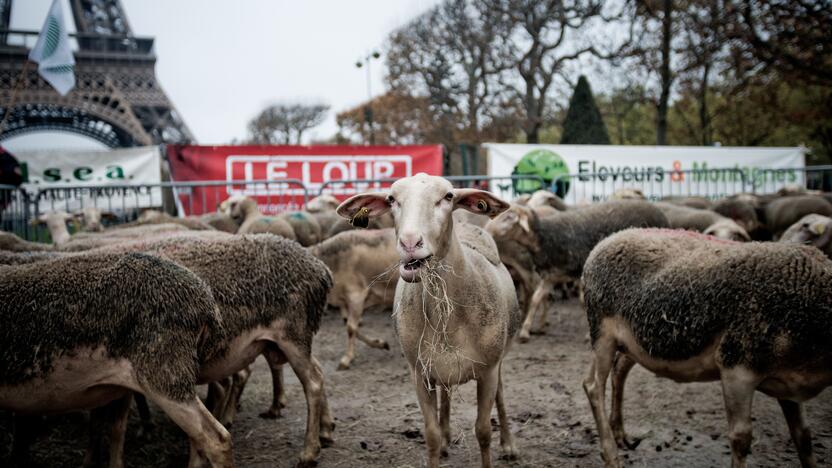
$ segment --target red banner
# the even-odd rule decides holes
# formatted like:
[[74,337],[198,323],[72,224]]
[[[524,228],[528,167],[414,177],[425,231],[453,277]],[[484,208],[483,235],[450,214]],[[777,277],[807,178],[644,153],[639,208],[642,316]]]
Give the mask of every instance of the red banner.
[[168,151],[172,180],[178,182],[215,181],[214,185],[196,184],[191,187],[176,187],[176,199],[180,213],[185,215],[200,214],[215,211],[218,204],[232,195],[246,195],[255,198],[264,215],[303,208],[305,191],[309,199],[318,195],[320,188],[342,200],[357,193],[387,187],[391,183],[337,183],[337,181],[399,178],[423,172],[433,175],[442,175],[443,152],[441,145],[421,146],[184,146],[170,145]]

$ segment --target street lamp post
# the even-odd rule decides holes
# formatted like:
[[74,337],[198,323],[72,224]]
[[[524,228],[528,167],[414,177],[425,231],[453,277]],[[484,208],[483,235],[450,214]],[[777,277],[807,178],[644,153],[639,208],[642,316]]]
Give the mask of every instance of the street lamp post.
[[377,50],[364,56],[364,58],[359,60],[355,64],[357,68],[366,68],[368,101],[364,109],[364,116],[369,132],[369,144],[374,146],[375,142],[373,124],[372,94],[371,91],[371,60],[380,58],[380,54]]

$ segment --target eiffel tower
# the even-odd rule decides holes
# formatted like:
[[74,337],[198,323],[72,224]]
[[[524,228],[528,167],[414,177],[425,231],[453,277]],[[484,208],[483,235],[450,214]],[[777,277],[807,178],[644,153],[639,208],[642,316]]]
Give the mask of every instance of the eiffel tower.
[[[113,148],[166,143],[184,143],[193,141],[193,136],[156,79],[153,38],[134,36],[120,0],[69,0],[77,32],[73,37],[76,65],[76,87],[63,98],[39,76],[33,63],[27,69],[0,140],[32,131],[56,130],[85,135]],[[4,115],[29,53],[37,39],[38,31],[9,30],[13,0],[0,0],[0,116]]]

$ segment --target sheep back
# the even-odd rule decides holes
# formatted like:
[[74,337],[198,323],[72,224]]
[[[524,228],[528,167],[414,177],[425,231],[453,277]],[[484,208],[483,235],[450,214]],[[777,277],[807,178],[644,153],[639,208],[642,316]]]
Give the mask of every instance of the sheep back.
[[604,317],[621,317],[627,322],[640,346],[652,357],[667,360],[682,360],[698,355],[718,339],[718,358],[725,367],[743,365],[760,372],[775,368],[800,364],[813,359],[824,359],[832,366],[832,329],[828,325],[832,320],[832,264],[815,248],[772,243],[742,243],[720,240],[697,233],[659,229],[632,229],[615,234],[598,244],[587,261],[583,276],[586,308],[592,344],[598,340],[600,323]]
[[775,236],[779,236],[785,230],[804,216],[810,214],[818,214],[829,217],[832,216],[832,204],[822,197],[811,195],[796,195],[778,198],[769,202],[765,208],[765,215],[766,221],[770,230]]
[[532,230],[537,234],[539,247],[534,258],[538,270],[549,270],[554,268],[574,277],[580,276],[585,261],[590,252],[599,241],[616,232],[633,227],[668,227],[668,220],[661,211],[646,201],[636,200],[613,200],[543,218],[536,217],[532,219]]
[[212,358],[217,351],[212,338],[222,339],[224,331],[209,290],[204,283],[191,272],[169,261],[148,255],[132,253],[128,254],[84,254],[26,265],[0,267],[0,320],[4,325],[0,330],[0,385],[15,385],[48,375],[53,369],[53,360],[79,349],[104,347],[110,358],[126,358],[136,370],[139,381],[177,400],[185,400],[194,396],[199,360]]

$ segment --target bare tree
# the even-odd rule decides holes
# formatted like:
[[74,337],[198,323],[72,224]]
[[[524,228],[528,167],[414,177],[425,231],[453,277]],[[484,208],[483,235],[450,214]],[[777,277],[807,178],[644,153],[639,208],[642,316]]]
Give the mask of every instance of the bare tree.
[[329,111],[329,105],[320,104],[280,103],[268,106],[249,122],[248,127],[251,143],[262,144],[291,144],[294,140],[294,144],[301,144],[304,132],[321,124]]

